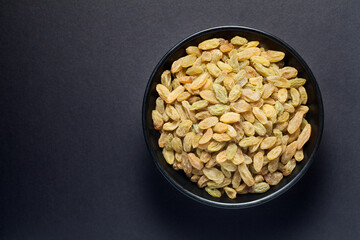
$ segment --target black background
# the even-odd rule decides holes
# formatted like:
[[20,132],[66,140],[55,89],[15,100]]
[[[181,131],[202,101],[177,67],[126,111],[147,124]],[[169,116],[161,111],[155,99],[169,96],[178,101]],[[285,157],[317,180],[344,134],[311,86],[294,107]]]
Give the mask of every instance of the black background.
[[[0,1],[0,239],[183,239],[360,239],[360,182],[359,75],[360,49],[359,45],[360,5],[357,1],[134,1]],[[325,110],[325,128],[318,156],[305,176],[290,190],[278,198],[258,207],[240,210],[223,210],[202,205],[184,196],[168,183],[156,168],[146,148],[141,127],[141,107],[144,90],[152,70],[163,55],[176,43],[187,36],[203,29],[221,25],[240,25],[258,28],[276,35],[294,47],[309,65],[318,81],[322,93]]]

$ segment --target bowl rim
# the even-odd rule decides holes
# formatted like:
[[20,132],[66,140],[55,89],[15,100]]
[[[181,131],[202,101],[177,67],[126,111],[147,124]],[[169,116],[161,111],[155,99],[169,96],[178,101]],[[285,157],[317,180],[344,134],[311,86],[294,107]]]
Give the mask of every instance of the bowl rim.
[[[197,32],[183,39],[176,44],[163,56],[154,69],[148,81],[144,95],[142,109],[142,125],[145,142],[155,164],[164,177],[178,190],[185,195],[196,201],[209,206],[227,209],[238,209],[252,207],[265,203],[281,195],[294,186],[307,171],[312,163],[318,150],[321,140],[323,131],[324,119],[324,115],[323,102],[318,84],[311,70],[304,60],[291,46],[279,38],[267,32],[255,28],[242,26],[235,26],[232,25],[228,26],[221,26],[205,29]],[[268,38],[280,45],[293,54],[304,68],[304,69],[308,74],[315,87],[317,98],[319,105],[319,113],[320,119],[317,138],[314,149],[309,157],[308,161],[296,176],[284,186],[273,193],[252,201],[240,203],[230,203],[218,202],[207,199],[193,193],[179,185],[174,179],[170,177],[166,171],[162,167],[158,160],[153,148],[150,143],[149,137],[146,124],[146,100],[148,96],[152,82],[154,81],[154,77],[163,63],[167,60],[169,56],[184,44],[192,40],[205,34],[215,32],[229,31],[234,30],[254,33]]]

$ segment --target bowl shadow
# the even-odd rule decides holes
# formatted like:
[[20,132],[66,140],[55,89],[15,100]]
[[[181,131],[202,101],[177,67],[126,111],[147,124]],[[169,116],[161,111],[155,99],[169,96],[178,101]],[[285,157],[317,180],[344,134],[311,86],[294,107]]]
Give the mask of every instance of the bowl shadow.
[[242,238],[248,237],[253,239],[262,238],[288,238],[298,231],[299,226],[305,230],[321,217],[318,210],[321,208],[325,197],[324,191],[325,187],[326,177],[323,160],[327,159],[325,146],[327,141],[323,141],[316,157],[317,159],[303,178],[284,194],[262,205],[244,209],[225,209],[217,208],[205,205],[191,199],[174,188],[159,172],[153,164],[150,154],[145,154],[143,161],[148,163],[149,167],[144,167],[141,175],[143,179],[140,181],[145,182],[143,196],[147,205],[146,208],[151,210],[151,220],[160,225],[175,239],[218,239],[222,239],[226,237],[233,237],[240,234]]

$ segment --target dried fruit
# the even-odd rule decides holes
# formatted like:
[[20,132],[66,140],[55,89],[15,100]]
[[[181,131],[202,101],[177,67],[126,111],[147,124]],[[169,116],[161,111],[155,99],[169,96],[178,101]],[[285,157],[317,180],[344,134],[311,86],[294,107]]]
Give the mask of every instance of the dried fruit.
[[160,148],[164,148],[166,143],[167,142],[172,140],[173,136],[171,133],[167,132],[162,132],[159,138],[158,143],[158,144]]
[[190,55],[194,55],[198,57],[201,55],[201,52],[198,47],[194,46],[190,46],[186,48],[186,53]]
[[254,193],[263,193],[269,190],[270,188],[269,184],[264,182],[260,182],[262,183],[256,183],[251,187],[249,188],[249,192]]
[[245,66],[244,69],[246,72],[247,78],[255,77],[259,76],[259,74],[253,67],[249,66]]
[[[229,145],[227,149],[227,157],[228,159],[231,158],[233,164],[238,165],[244,162],[244,157],[242,152],[240,148],[237,148],[235,149],[236,144],[233,143]],[[235,151],[235,155],[234,152],[234,150]],[[234,157],[233,156],[234,153]]]
[[204,175],[202,175],[199,179],[197,183],[198,187],[201,188],[205,187],[207,184],[207,182],[210,180]]
[[205,72],[200,75],[191,83],[190,87],[191,91],[197,90],[204,86],[207,81],[207,80],[209,76],[210,75],[206,72]]
[[253,124],[256,134],[258,134],[260,136],[265,136],[267,134],[267,130],[265,126],[259,122],[257,122]]
[[211,61],[211,53],[209,51],[206,51],[202,52],[202,54],[200,58],[201,58],[202,62],[207,62]]
[[281,77],[287,78],[288,79],[295,78],[297,76],[298,72],[296,68],[292,67],[283,67],[285,68],[281,68],[279,71],[281,75]]
[[254,177],[255,183],[259,183],[264,181],[264,177],[261,175],[259,174]]
[[265,138],[262,142],[260,146],[261,149],[268,149],[272,148],[275,144],[277,139],[276,137],[269,137]]
[[232,51],[234,48],[235,47],[231,44],[227,42],[222,44],[221,44],[219,48],[222,53],[223,51],[223,53]]
[[267,83],[265,84],[264,84],[262,96],[263,99],[267,99],[272,100],[274,99],[269,99],[269,98],[272,94],[274,92],[275,88],[273,85],[274,84]]
[[239,36],[236,36],[231,39],[231,44],[238,45],[243,45],[247,43],[248,41],[247,39]]
[[284,112],[278,116],[278,122],[281,123],[287,122],[290,116],[289,112]]
[[238,113],[243,113],[251,110],[251,105],[246,102],[243,100],[239,100],[239,101],[235,103],[231,103],[230,106],[231,110]]
[[227,159],[226,154],[226,150],[219,152],[216,156],[216,162],[221,163],[225,162]]
[[161,84],[168,88],[169,91],[172,91],[171,78],[171,72],[168,70],[167,70],[163,72],[161,76]]
[[238,61],[243,61],[249,59],[253,56],[259,56],[261,52],[262,51],[258,48],[256,47],[249,47],[251,48],[247,48],[242,51],[238,53],[237,52]]
[[210,90],[202,90],[204,91],[200,91],[200,96],[207,101],[212,104],[216,104],[219,103],[219,102],[216,97],[214,92]]
[[253,162],[251,157],[245,154],[243,154],[244,158],[244,163],[248,165],[252,163]]
[[219,46],[220,44],[220,39],[215,38],[213,39],[206,40],[202,42],[198,45],[198,47],[199,49],[204,50],[208,50],[213,49]]
[[271,135],[273,132],[273,123],[270,121],[269,121],[265,124],[264,125],[264,126],[266,130],[266,134]]
[[198,75],[202,73],[203,73],[203,69],[199,66],[194,66],[193,64],[193,66],[189,68],[186,70],[186,74],[190,76]]
[[274,107],[277,113],[277,115],[278,115],[282,114],[284,110],[284,106],[278,101],[276,101]]
[[242,127],[244,131],[244,133],[248,136],[253,136],[255,134],[255,130],[254,125],[247,121],[243,122],[242,123]]
[[193,175],[190,179],[190,181],[194,182],[198,182],[198,180],[199,180],[201,176],[199,175]]
[[219,170],[215,168],[205,168],[202,170],[205,176],[209,179],[219,184],[222,183],[225,177],[223,173]]
[[188,156],[189,161],[192,166],[196,169],[200,170],[202,169],[204,165],[202,161],[200,161],[200,160],[195,154],[191,153],[189,153]]
[[247,189],[248,191],[248,188],[246,184],[244,183],[235,188],[236,192],[239,194],[246,194],[248,193]]
[[276,118],[277,114],[276,110],[273,106],[268,104],[264,104],[262,108],[263,111],[265,115],[268,119],[271,119]]
[[238,166],[238,170],[240,174],[242,179],[247,186],[253,186],[255,183],[255,181],[253,177],[246,164],[243,162]]
[[245,99],[246,101],[250,102],[254,102],[258,101],[261,97],[261,94],[260,93],[256,91],[252,91],[251,89],[243,89],[242,91],[242,95]]
[[155,110],[157,110],[160,114],[164,114],[165,110],[164,101],[160,98],[162,97],[158,97],[156,100],[156,106]]
[[281,103],[285,103],[285,101],[286,101],[288,97],[288,93],[287,89],[283,88],[281,88],[278,92],[278,101]]
[[259,139],[253,136],[248,137],[244,138],[239,142],[239,146],[244,148],[247,147],[258,144],[259,143]]
[[294,169],[296,165],[296,163],[295,159],[291,159],[291,160],[287,162],[287,164],[282,167],[281,170],[284,176],[287,176],[291,174],[291,173]]
[[217,104],[213,105],[209,107],[208,108],[209,112],[213,115],[218,116],[222,115],[226,112],[230,110],[230,106],[222,104]]
[[196,135],[192,132],[188,132],[185,136],[183,140],[183,150],[186,152],[190,152],[192,149],[192,143],[195,136]]
[[264,66],[263,65],[256,62],[253,62],[252,64],[257,72],[261,74],[262,76],[267,77],[275,75],[274,70],[273,70],[270,68],[268,68]]
[[232,160],[235,156],[238,148],[236,144],[234,143],[232,143],[228,145],[226,151],[226,157],[228,160]]
[[221,193],[218,189],[207,187],[205,187],[206,192],[213,197],[221,198],[219,197],[221,197]]
[[224,187],[225,192],[230,199],[235,199],[236,197],[237,192],[232,188],[228,187]]
[[232,123],[239,122],[240,120],[240,114],[232,112],[226,112],[228,113],[224,113],[220,118],[220,121],[224,123]]
[[163,85],[161,84],[157,84],[156,86],[156,90],[161,98],[161,100],[162,98],[165,102],[167,98],[170,93],[169,89]]
[[272,150],[268,152],[267,157],[267,159],[271,161],[272,160],[273,160],[278,157],[279,157],[282,151],[282,147],[280,146],[278,146],[272,149]]
[[231,140],[231,138],[228,134],[224,133],[215,133],[214,135],[213,133],[213,138],[215,141],[222,142],[226,142]]
[[300,112],[300,111],[304,113],[305,114],[309,111],[309,107],[302,105],[298,107],[297,106],[296,111]]
[[297,112],[294,117],[290,120],[287,128],[287,131],[291,134],[293,133],[300,127],[304,113],[302,112]]
[[175,61],[172,63],[171,69],[171,73],[176,73],[180,71],[181,69],[182,71],[181,60],[182,59],[179,59]]
[[238,136],[238,133],[233,126],[229,125],[228,126],[228,130],[226,132],[230,137],[234,138]]
[[266,80],[274,85],[274,86],[282,88],[290,88],[291,84],[291,82],[290,81],[283,77],[272,75],[268,76],[267,76]]
[[206,66],[206,67],[208,71],[212,76],[217,77],[220,75],[221,71],[217,66],[216,64],[212,63],[208,63]]
[[211,112],[205,111],[200,111],[202,112],[197,112],[199,113],[195,114],[195,118],[199,120],[202,120],[208,118],[212,116],[210,113]]
[[295,107],[300,105],[300,93],[294,88],[290,88],[290,93],[292,101],[292,105]]
[[[234,83],[240,86],[241,87],[245,86],[247,84],[248,80],[246,72],[244,69],[242,69],[235,75],[233,75],[234,81]],[[240,69],[240,66],[239,67]]]
[[279,158],[280,157],[276,158],[268,163],[268,170],[271,174],[272,173],[278,170],[279,164]]
[[259,41],[251,41],[246,44],[246,48],[255,47],[259,45],[260,44]]
[[211,158],[211,154],[205,151],[202,151],[200,156],[200,160],[205,163],[209,162]]
[[306,124],[304,128],[301,132],[298,138],[297,143],[297,149],[300,150],[309,139],[311,134],[311,126],[310,124]]
[[297,150],[294,156],[295,160],[298,161],[298,162],[303,160],[304,158],[304,154],[302,149],[298,150]]
[[255,116],[259,121],[260,122],[263,124],[266,124],[267,122],[268,121],[266,116],[264,112],[258,107],[253,107],[252,111]]
[[182,151],[182,143],[180,138],[176,137],[174,137],[171,141],[172,150],[173,148],[177,153],[181,153]]
[[213,132],[211,128],[209,128],[200,139],[199,142],[199,144],[204,144],[210,141],[213,136]]
[[254,156],[253,160],[253,164],[254,170],[259,173],[262,168],[264,161],[264,156],[263,152],[257,152]]
[[159,130],[161,129],[164,123],[162,115],[156,110],[153,110],[152,113],[152,117],[154,128],[154,129]]
[[221,61],[219,61],[218,60],[217,65],[223,72],[227,72],[228,73],[233,71],[233,70],[232,66],[228,64]]
[[212,127],[216,125],[215,124],[219,121],[217,117],[209,117],[201,121],[198,125],[199,129],[207,129]]
[[306,90],[303,86],[300,86],[298,89],[298,90],[300,94],[300,98],[301,104],[306,104],[308,99],[308,96]]
[[219,49],[214,49],[210,51],[211,55],[211,62],[214,63],[218,62],[221,58],[222,60],[223,54]]
[[185,88],[182,86],[178,86],[177,88],[170,93],[167,97],[165,101],[167,103],[172,103],[176,100],[178,96],[184,92]]
[[212,141],[208,146],[208,151],[212,152],[216,152],[222,149],[226,144],[227,143],[223,142]]
[[178,126],[179,125],[179,121],[174,122],[176,121],[172,122],[166,122],[163,126],[163,130],[167,131],[171,131],[175,130]]
[[255,62],[261,64],[266,67],[269,67],[270,65],[270,61],[266,58],[262,56],[254,56],[249,59],[253,62]]
[[208,101],[204,100],[200,100],[195,102],[191,105],[190,110],[198,110],[204,108],[208,106]]
[[266,53],[265,57],[271,62],[278,62],[282,60],[285,56],[285,53],[278,51],[269,50],[264,53]]
[[257,151],[258,150],[261,143],[263,139],[262,137],[257,137],[258,141],[257,144],[253,145],[248,148],[249,153],[253,153]]
[[172,165],[174,162],[175,157],[174,154],[173,150],[164,148],[162,152],[165,159],[168,164]]
[[290,87],[293,88],[297,88],[305,84],[306,83],[306,79],[302,78],[296,78],[288,80],[290,81]]
[[213,128],[213,131],[217,133],[223,133],[227,131],[228,129],[228,125],[221,122],[218,122],[218,124],[217,122]]
[[180,102],[186,100],[190,97],[191,97],[191,94],[188,92],[184,92],[182,93],[177,97],[177,101]]
[[213,82],[213,78],[209,77],[206,82],[201,88],[200,90],[211,90]]
[[281,157],[281,162],[284,164],[286,164],[294,155],[297,149],[298,144],[297,141],[295,141],[286,146],[286,148]]
[[241,86],[239,85],[235,85],[231,90],[229,93],[229,100],[230,102],[234,102],[240,98],[241,94]]
[[225,87],[221,86],[220,84],[214,83],[213,86],[212,86],[216,97],[220,102],[225,104],[228,102],[227,89],[226,91]]
[[165,109],[166,114],[170,117],[169,118],[175,121],[179,121],[180,119],[180,117],[176,109],[172,105],[168,104],[167,105]]
[[272,172],[274,173],[269,173],[264,176],[265,180],[268,184],[273,186],[278,184],[283,178],[283,174],[279,172]]
[[185,100],[186,101],[182,101],[181,104],[183,108],[188,119],[189,119],[194,123],[198,122],[197,121],[195,117],[195,115],[194,111],[190,110],[190,106],[189,102]]
[[181,59],[181,65],[184,69],[185,68],[192,66],[192,64],[196,61],[197,57],[194,55],[188,55],[179,59]]
[[284,103],[283,107],[284,111],[291,113],[294,113],[295,111],[295,110],[294,106],[288,103]]

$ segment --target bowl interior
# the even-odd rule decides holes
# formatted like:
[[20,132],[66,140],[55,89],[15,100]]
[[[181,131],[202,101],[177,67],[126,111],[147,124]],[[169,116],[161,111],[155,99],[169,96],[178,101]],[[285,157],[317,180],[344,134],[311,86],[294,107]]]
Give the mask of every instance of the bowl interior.
[[[147,90],[145,94],[143,110],[143,125],[145,137],[150,151],[154,159],[156,164],[164,175],[174,186],[187,195],[204,203],[220,207],[237,208],[259,204],[268,200],[285,191],[295,183],[303,174],[309,166],[320,140],[322,130],[323,112],[320,93],[315,79],[310,70],[298,54],[285,43],[278,39],[265,33],[252,29],[237,27],[223,27],[225,28],[210,29],[193,35],[178,44],[166,54],[157,66],[150,79]],[[271,187],[269,191],[261,194],[254,194],[238,195],[236,199],[232,200],[223,195],[221,198],[214,198],[207,194],[205,190],[199,188],[186,177],[182,170],[176,171],[169,165],[167,164],[162,155],[162,150],[158,145],[159,132],[154,130],[151,116],[151,112],[155,107],[155,101],[158,95],[155,89],[156,84],[160,83],[160,76],[164,70],[169,70],[173,61],[185,55],[185,50],[188,46],[197,45],[204,40],[212,38],[223,38],[228,40],[237,35],[247,38],[250,41],[259,41],[265,49],[277,50],[285,52],[285,65],[295,67],[298,71],[298,76],[307,79],[305,86],[308,94],[308,105],[310,110],[307,114],[306,118],[312,127],[312,134],[310,139],[304,148],[304,160],[299,163],[291,174],[283,179],[278,185]]]

